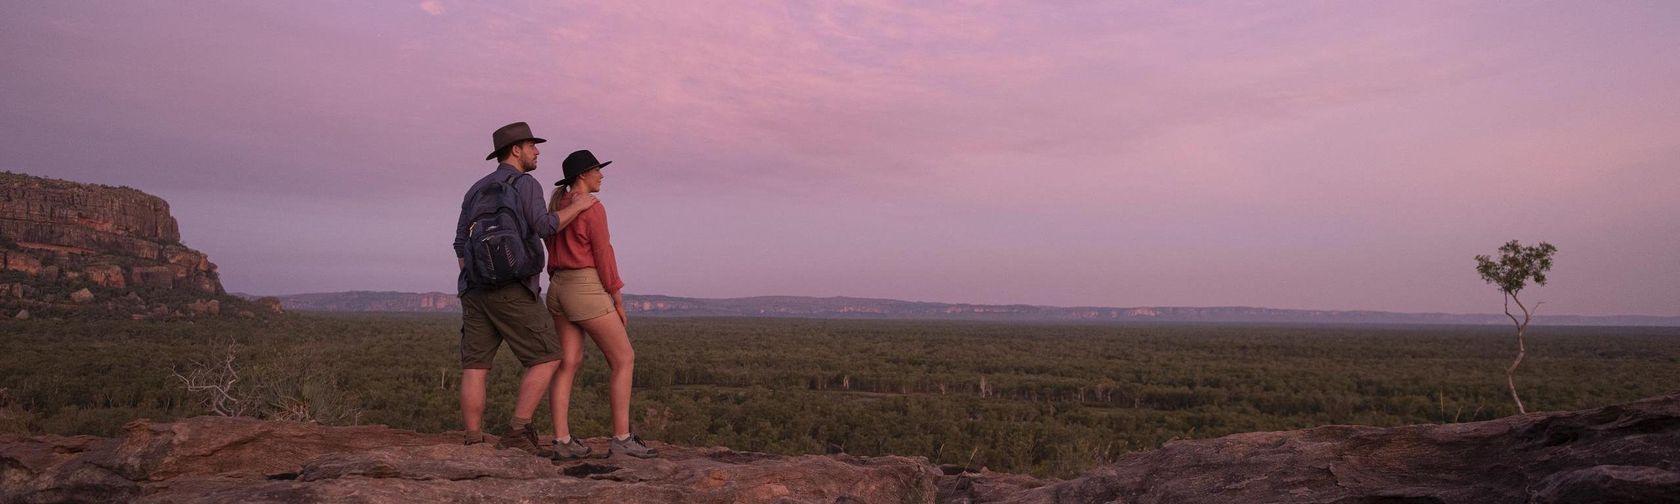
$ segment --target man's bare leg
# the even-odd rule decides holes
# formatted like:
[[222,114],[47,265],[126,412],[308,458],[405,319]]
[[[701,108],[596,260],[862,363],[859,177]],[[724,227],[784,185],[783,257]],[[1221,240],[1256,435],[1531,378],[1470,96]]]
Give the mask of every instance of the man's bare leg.
[[560,359],[537,364],[526,369],[522,377],[515,406],[514,417],[518,419],[530,419],[548,390],[549,385],[560,365]]
[[488,369],[463,369],[461,385],[461,403],[464,427],[467,432],[468,442],[474,442],[482,440],[482,418],[485,407]]

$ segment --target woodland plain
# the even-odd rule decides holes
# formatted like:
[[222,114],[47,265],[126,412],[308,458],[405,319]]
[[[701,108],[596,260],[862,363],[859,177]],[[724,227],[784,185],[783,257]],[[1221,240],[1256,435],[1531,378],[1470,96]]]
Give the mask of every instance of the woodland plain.
[[[1511,326],[1111,325],[862,320],[632,317],[630,328],[637,355],[632,425],[644,438],[691,446],[724,446],[748,452],[924,455],[933,462],[1065,478],[1132,451],[1151,449],[1171,440],[1338,424],[1389,426],[1486,420],[1516,413],[1503,377],[1516,349]],[[221,406],[248,416],[338,424],[380,424],[432,433],[459,429],[458,315],[295,313],[269,320],[231,319],[187,323],[98,320],[0,321],[0,432],[112,435],[136,417],[162,421],[211,413],[212,390],[188,390],[186,380],[221,386],[227,393]],[[1680,383],[1680,328],[1538,326],[1529,328],[1527,353],[1516,382],[1530,411],[1584,409],[1677,391]],[[571,432],[588,437],[608,435],[605,359],[591,345],[575,386]],[[492,373],[486,423],[491,434],[505,429],[520,367],[504,349]],[[535,421],[549,427],[546,401]]]

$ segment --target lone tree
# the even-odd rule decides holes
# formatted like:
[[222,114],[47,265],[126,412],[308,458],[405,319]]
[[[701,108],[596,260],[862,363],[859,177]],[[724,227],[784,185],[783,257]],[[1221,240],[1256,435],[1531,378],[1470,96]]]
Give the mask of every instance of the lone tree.
[[[1506,371],[1508,387],[1520,413],[1527,413],[1514,384],[1514,373],[1525,355],[1524,333],[1532,317],[1532,310],[1518,298],[1518,294],[1531,280],[1537,285],[1546,285],[1546,272],[1553,266],[1552,256],[1558,248],[1544,241],[1535,246],[1523,246],[1517,240],[1512,240],[1499,248],[1500,256],[1496,262],[1488,255],[1476,255],[1477,271],[1485,281],[1498,287],[1504,295],[1504,312],[1516,324],[1517,354],[1515,359]],[[1514,301],[1524,316],[1519,322],[1509,308]],[[1535,310],[1541,304],[1536,301]]]

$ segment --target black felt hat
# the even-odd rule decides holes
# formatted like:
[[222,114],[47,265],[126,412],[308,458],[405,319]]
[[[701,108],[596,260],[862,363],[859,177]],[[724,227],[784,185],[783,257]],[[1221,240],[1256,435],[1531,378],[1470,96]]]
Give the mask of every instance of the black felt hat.
[[486,158],[486,160],[495,159],[502,150],[520,142],[528,140],[538,143],[544,143],[545,139],[534,137],[527,122],[515,122],[497,129],[493,134],[494,149]]
[[592,169],[604,168],[613,161],[600,162],[589,150],[578,150],[568,155],[562,163],[563,175],[563,180],[557,181],[555,185],[563,185],[573,180],[578,176]]

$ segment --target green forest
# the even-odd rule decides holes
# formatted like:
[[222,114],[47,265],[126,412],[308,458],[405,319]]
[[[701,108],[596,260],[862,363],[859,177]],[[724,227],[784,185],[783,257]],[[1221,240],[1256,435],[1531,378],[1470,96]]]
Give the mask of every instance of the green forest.
[[[633,318],[630,327],[638,358],[632,426],[647,440],[788,454],[827,453],[922,455],[938,463],[1065,478],[1132,451],[1151,449],[1172,440],[1333,424],[1395,425],[1485,420],[1516,413],[1503,379],[1515,347],[1511,327],[1179,325],[1154,326],[799,319]],[[459,429],[458,315],[313,314],[257,319],[187,322],[80,321],[0,321],[0,432],[113,435],[134,418],[166,420],[210,413],[210,390],[188,391],[184,377],[203,383],[230,369],[238,374],[221,406],[254,417],[339,424],[377,424],[433,432]],[[1680,328],[1531,327],[1527,355],[1516,380],[1530,411],[1583,409],[1675,392],[1680,380]],[[591,348],[574,391],[572,432],[589,437],[608,435],[605,360]],[[494,434],[506,423],[520,368],[505,348],[493,373],[486,424]],[[547,432],[546,405],[536,420]]]

